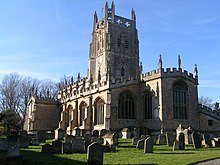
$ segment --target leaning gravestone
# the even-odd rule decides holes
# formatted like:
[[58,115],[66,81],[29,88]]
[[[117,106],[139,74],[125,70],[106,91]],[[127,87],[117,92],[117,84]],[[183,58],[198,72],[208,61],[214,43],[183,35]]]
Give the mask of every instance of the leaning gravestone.
[[139,149],[144,149],[144,143],[145,139],[140,139],[137,143],[136,148]]
[[149,137],[145,140],[144,145],[144,153],[153,153],[153,139],[150,137]]
[[179,150],[184,150],[185,148],[185,137],[184,133],[180,133],[179,136],[178,140],[179,138]]
[[168,147],[169,146],[173,146],[173,144],[175,140],[175,135],[174,137],[173,132],[167,132],[166,135],[166,139]]
[[201,140],[199,134],[197,132],[193,132],[191,136],[192,136],[192,140],[193,142],[194,148],[201,148]]
[[212,145],[210,137],[210,135],[205,133],[203,136],[204,141],[205,143],[205,147],[210,147],[211,149]]
[[88,149],[87,154],[87,159],[88,165],[102,165],[103,163],[103,149],[102,145],[101,145],[98,143],[91,143],[93,144],[89,145],[87,151]]

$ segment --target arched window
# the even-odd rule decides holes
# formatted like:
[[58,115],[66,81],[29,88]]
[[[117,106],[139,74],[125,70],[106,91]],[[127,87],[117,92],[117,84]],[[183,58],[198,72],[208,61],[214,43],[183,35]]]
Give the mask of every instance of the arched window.
[[80,120],[79,123],[81,127],[83,124],[83,122],[85,118],[85,113],[87,106],[88,105],[84,102],[83,101],[80,105],[79,109],[80,111]]
[[125,75],[124,71],[124,67],[122,65],[121,70],[121,77],[124,77]]
[[95,109],[94,120],[95,118],[94,123],[96,125],[104,124],[104,101],[103,100],[99,98],[96,102],[95,105]]
[[173,85],[173,109],[174,119],[187,119],[187,94],[188,88],[186,83],[181,81],[177,82]]
[[118,118],[121,119],[135,119],[135,113],[134,115],[135,110],[134,101],[132,94],[128,92],[124,92],[120,94],[118,102]]
[[144,96],[144,104],[145,112],[144,110],[145,117],[144,115],[145,119],[152,119],[152,95],[150,91],[147,91]]

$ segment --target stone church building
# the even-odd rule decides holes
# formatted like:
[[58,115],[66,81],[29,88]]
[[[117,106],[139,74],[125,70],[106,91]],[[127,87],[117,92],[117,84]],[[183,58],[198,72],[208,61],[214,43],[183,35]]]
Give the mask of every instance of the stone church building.
[[[114,0],[110,6],[106,1],[104,18],[98,19],[96,12],[94,14],[94,20],[89,55],[89,65],[87,77],[81,78],[80,74],[75,82],[72,78],[59,85],[58,101],[61,108],[61,118],[59,122],[59,128],[64,130],[69,134],[73,134],[75,128],[78,127],[86,131],[106,129],[112,131],[130,127],[145,127],[153,132],[162,133],[168,131],[173,131],[180,123],[184,127],[190,127],[195,130],[199,130],[207,125],[207,131],[209,130],[208,121],[212,120],[214,127],[213,131],[220,128],[220,118],[219,114],[214,117],[206,112],[203,107],[198,105],[198,75],[197,66],[195,65],[193,74],[185,70],[181,66],[181,59],[178,55],[178,68],[163,68],[162,56],[159,56],[158,65],[157,69],[143,74],[142,64],[139,60],[139,47],[138,32],[136,26],[136,15],[133,8],[131,12],[131,18],[126,18],[116,15]],[[204,118],[200,121],[200,115]]]

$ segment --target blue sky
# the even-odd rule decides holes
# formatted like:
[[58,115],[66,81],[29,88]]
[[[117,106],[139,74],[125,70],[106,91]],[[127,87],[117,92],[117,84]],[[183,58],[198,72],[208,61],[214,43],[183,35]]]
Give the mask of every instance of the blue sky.
[[[93,15],[96,10],[99,18],[103,16],[102,9],[105,5],[106,0],[6,0],[0,0],[0,78],[12,72],[16,72],[21,75],[44,79],[49,79],[57,81],[64,76],[77,76],[79,71],[82,76],[86,76],[88,67],[89,47],[93,23]],[[182,68],[193,73],[195,62],[198,66],[199,72],[199,95],[207,96],[218,102],[220,101],[220,70],[219,66],[220,56],[220,12],[219,8],[220,4],[220,0],[120,0],[115,0],[116,10],[116,15],[130,18],[131,10],[134,7],[137,17],[137,27],[139,36],[140,48],[140,59],[143,63],[144,71],[150,71],[157,68],[159,54],[162,54],[163,62],[165,68],[172,67],[177,67],[177,58],[180,53],[182,60]]]

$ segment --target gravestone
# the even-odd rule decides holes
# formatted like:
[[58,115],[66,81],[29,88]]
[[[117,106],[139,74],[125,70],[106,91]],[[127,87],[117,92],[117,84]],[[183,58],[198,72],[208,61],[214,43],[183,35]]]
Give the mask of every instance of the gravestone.
[[138,140],[139,140],[141,139],[137,137],[133,137],[132,139],[132,143],[133,145],[137,145]]
[[38,139],[35,138],[31,139],[31,140],[30,144],[34,146],[39,146],[39,142],[40,143]]
[[65,134],[64,130],[61,129],[63,128],[59,128],[55,130],[55,140],[63,140],[64,136],[64,132]]
[[72,152],[75,153],[81,153],[85,152],[85,146],[83,138],[80,136],[75,136],[73,140],[72,141]]
[[127,138],[131,138],[131,132],[129,128],[124,128],[122,131],[122,138],[127,139]]
[[63,153],[66,154],[71,154],[72,152],[72,143],[68,142],[64,142],[66,143],[63,143]]
[[179,125],[176,129],[176,140],[179,141],[179,138],[178,140],[179,136],[179,135],[181,132],[182,134],[184,129],[181,124],[179,124]]
[[173,151],[181,149],[180,148],[179,146],[181,145],[179,144],[180,142],[179,141],[175,140],[173,144]]
[[44,144],[42,147],[41,153],[44,154],[52,154],[53,153],[52,148],[53,147],[49,144]]
[[183,130],[185,137],[185,144],[192,144],[193,142],[192,143],[192,138],[191,133],[192,135],[192,131],[191,127],[188,128]]
[[178,137],[179,141],[179,150],[184,150],[185,148],[185,137],[184,133],[180,132],[182,133],[179,133],[179,139]]
[[211,148],[212,147],[211,138],[210,140],[210,135],[205,133],[204,132],[203,137],[205,143],[205,147],[210,147]]
[[173,146],[174,140],[175,142],[175,137],[173,133],[174,132],[167,132],[166,135],[166,139],[168,147],[169,146]]
[[72,143],[72,141],[74,138],[74,136],[72,135],[65,134],[64,139],[64,141],[68,143]]
[[134,128],[132,131],[133,138],[134,137],[139,138],[140,136],[140,129],[138,128]]
[[197,132],[193,132],[191,136],[192,136],[192,139],[194,148],[201,148],[201,140],[199,134]]
[[150,137],[149,137],[145,140],[144,145],[144,153],[153,153],[153,139]]
[[46,131],[44,130],[38,130],[36,134],[36,139],[39,140],[40,143],[45,143],[46,141]]
[[166,136],[164,134],[160,134],[158,137],[157,145],[158,144],[163,144],[161,145],[167,144],[166,140]]
[[88,165],[102,165],[103,163],[103,149],[102,145],[101,145],[98,143],[93,143],[89,145],[87,151],[88,149],[87,154],[87,161]]
[[8,136],[7,137],[7,154],[6,158],[7,164],[11,164],[18,163],[22,164],[23,160],[23,159],[20,153],[20,142],[18,133],[15,131],[9,133],[12,133]]
[[29,144],[30,144],[31,140],[27,133],[27,131],[21,131],[19,132],[20,138],[20,148],[28,148]]
[[102,129],[100,132],[100,137],[104,136],[108,131],[106,129]]
[[75,136],[81,136],[81,129],[78,127],[74,129],[75,131]]
[[144,149],[144,143],[145,139],[141,139],[139,140],[138,141],[136,147],[138,149]]
[[84,136],[85,148],[87,152],[87,147],[92,143],[91,140],[91,134],[90,133],[86,133],[85,135],[84,133]]
[[97,130],[93,130],[92,133],[92,137],[98,137],[99,135],[99,131]]
[[63,152],[63,145],[61,141],[59,140],[54,140],[56,141],[52,141],[52,153],[55,154],[62,154]]
[[7,139],[5,138],[0,138],[0,151],[7,151],[7,145],[8,147],[7,143]]

